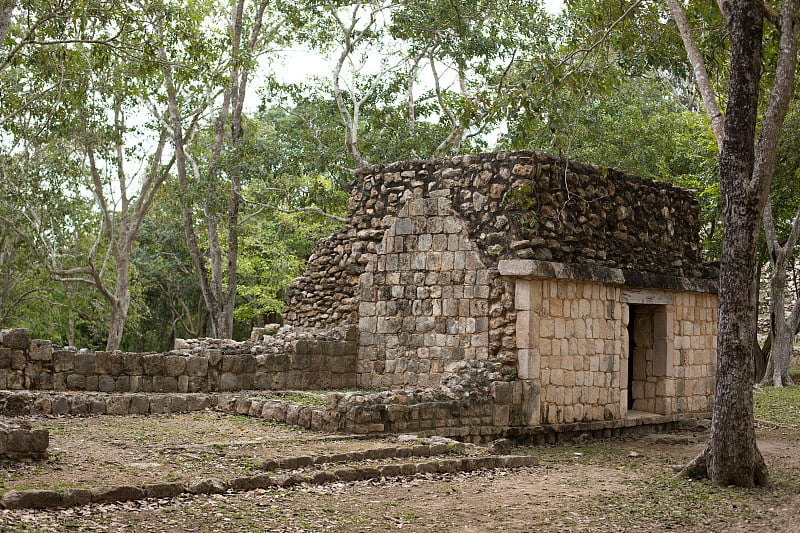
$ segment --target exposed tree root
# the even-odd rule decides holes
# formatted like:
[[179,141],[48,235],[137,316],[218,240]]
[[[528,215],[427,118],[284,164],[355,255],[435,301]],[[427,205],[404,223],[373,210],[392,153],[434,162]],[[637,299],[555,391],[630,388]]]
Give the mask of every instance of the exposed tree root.
[[772,488],[772,484],[766,464],[760,452],[756,447],[753,467],[747,476],[742,476],[742,469],[731,470],[719,467],[714,470],[710,467],[711,461],[711,447],[709,443],[704,450],[679,472],[675,476],[679,478],[706,479],[716,486],[728,486],[732,485],[749,488],[759,487],[766,488]]

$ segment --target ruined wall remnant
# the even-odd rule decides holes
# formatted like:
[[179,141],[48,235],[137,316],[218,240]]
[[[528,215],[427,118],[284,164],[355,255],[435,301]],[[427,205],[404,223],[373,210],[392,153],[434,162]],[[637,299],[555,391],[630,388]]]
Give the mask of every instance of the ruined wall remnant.
[[0,389],[19,390],[90,391],[111,393],[144,392],[190,393],[219,391],[309,389],[336,389],[356,386],[356,348],[354,340],[334,331],[314,334],[294,332],[287,328],[256,342],[237,342],[211,339],[184,345],[168,353],[136,353],[78,350],[53,346],[50,341],[30,340],[28,329],[3,330],[4,335],[0,335]]

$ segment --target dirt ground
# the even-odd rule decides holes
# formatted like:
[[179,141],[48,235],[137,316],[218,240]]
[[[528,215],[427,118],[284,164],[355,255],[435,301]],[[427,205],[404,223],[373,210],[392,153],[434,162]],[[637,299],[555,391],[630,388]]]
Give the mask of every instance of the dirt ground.
[[[797,510],[800,504],[800,428],[792,424],[765,422],[759,424],[760,446],[770,466],[775,488],[752,490],[714,487],[704,482],[674,479],[673,466],[686,463],[702,449],[704,434],[684,434],[666,444],[659,436],[590,442],[581,445],[516,448],[510,452],[535,455],[541,459],[538,467],[453,474],[420,475],[416,477],[255,491],[211,496],[184,496],[170,500],[153,500],[48,511],[0,511],[0,531],[184,531],[379,532],[400,530],[424,532],[623,531],[800,531]],[[258,473],[265,458],[334,453],[397,445],[393,439],[364,439],[316,433],[245,417],[208,412],[154,417],[120,417],[104,416],[76,419],[38,419],[31,422],[51,430],[51,456],[47,462],[0,468],[1,489],[88,487],[94,485],[196,480],[205,477],[231,478]],[[486,448],[467,446],[466,454],[487,453]]]

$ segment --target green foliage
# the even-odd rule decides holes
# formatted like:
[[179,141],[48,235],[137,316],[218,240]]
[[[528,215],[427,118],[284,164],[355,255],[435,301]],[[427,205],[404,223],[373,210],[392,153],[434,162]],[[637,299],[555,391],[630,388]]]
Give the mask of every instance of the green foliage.
[[539,225],[537,214],[535,209],[536,205],[534,194],[534,190],[532,186],[524,185],[526,186],[512,187],[504,194],[502,202],[509,208],[507,209],[519,211],[518,222],[523,228],[530,229],[536,229]]
[[[0,319],[5,326],[23,320],[52,337],[96,346],[107,304],[76,283],[55,283],[47,268],[80,266],[93,252],[106,280],[112,281],[116,267],[102,259],[113,244],[100,235],[100,221],[90,204],[85,153],[89,145],[96,151],[107,192],[115,175],[116,146],[121,140],[126,168],[145,163],[165,117],[164,71],[156,59],[162,46],[168,51],[178,91],[178,105],[184,113],[203,108],[216,115],[219,92],[229,83],[230,65],[259,68],[261,105],[246,114],[241,139],[225,144],[218,159],[213,153],[215,130],[209,114],[198,116],[186,145],[197,168],[184,194],[168,181],[141,229],[133,259],[131,317],[138,327],[124,338],[128,348],[170,347],[172,337],[205,335],[208,322],[179,219],[181,200],[192,203],[198,221],[204,208],[218,215],[222,245],[226,245],[228,190],[234,178],[242,180],[236,317],[244,327],[278,317],[287,283],[300,272],[316,241],[342,224],[308,208],[346,217],[346,187],[357,165],[343,141],[343,116],[330,85],[330,71],[303,83],[278,84],[274,67],[259,57],[270,52],[265,44],[311,47],[335,59],[346,48],[333,12],[344,20],[358,5],[352,64],[341,96],[351,109],[359,101],[356,142],[365,161],[383,162],[493,149],[537,149],[697,189],[703,210],[704,237],[708,258],[718,257],[720,234],[716,147],[685,62],[681,41],[664,5],[654,2],[630,3],[568,0],[563,17],[548,17],[538,1],[514,0],[334,1],[270,2],[263,22],[269,37],[252,53],[232,53],[226,16],[230,2],[157,0],[130,3],[85,1],[68,3],[20,1],[0,57],[0,205],[0,280],[7,280],[0,302]],[[715,81],[725,84],[727,44],[720,14],[707,3],[690,1],[686,8]],[[800,191],[796,136],[782,137],[772,195],[781,234]],[[520,224],[536,227],[535,191],[513,189],[503,200],[520,214]],[[775,50],[765,49],[765,83],[773,75]],[[800,124],[795,104],[787,117],[788,132]],[[115,107],[129,118],[127,123],[110,117]],[[199,222],[195,227],[201,242],[209,230]],[[251,31],[251,16],[244,16],[244,37]],[[431,82],[434,71],[441,77],[439,88]],[[35,24],[35,38],[24,39]],[[110,206],[116,221],[119,204]],[[364,25],[374,12],[376,24]],[[460,144],[452,139],[462,128]],[[256,3],[246,2],[248,15]]]

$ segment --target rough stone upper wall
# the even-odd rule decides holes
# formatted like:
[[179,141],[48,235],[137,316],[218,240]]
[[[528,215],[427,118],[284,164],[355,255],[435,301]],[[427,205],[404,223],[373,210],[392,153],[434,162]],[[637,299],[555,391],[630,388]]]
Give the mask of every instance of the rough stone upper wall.
[[287,321],[297,326],[322,327],[358,322],[359,278],[378,250],[387,229],[395,223],[401,208],[411,199],[449,198],[454,216],[461,219],[485,266],[491,269],[501,259],[535,259],[565,263],[607,267],[687,278],[711,277],[702,264],[700,237],[699,205],[692,191],[598,167],[567,162],[544,154],[526,151],[484,154],[429,161],[401,162],[370,167],[358,173],[350,199],[350,222],[341,231],[319,242],[304,275],[289,286]]

